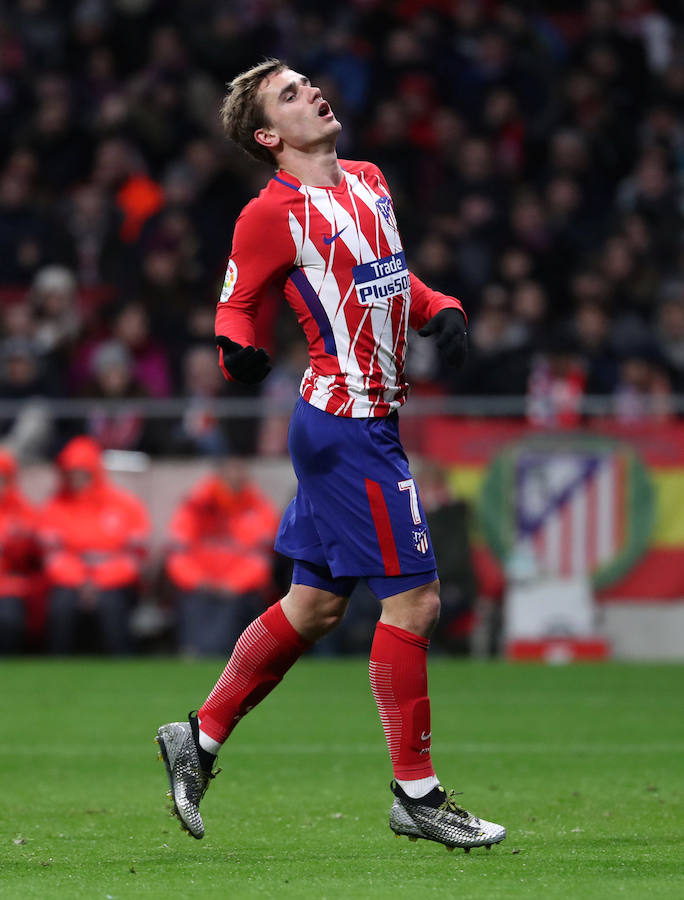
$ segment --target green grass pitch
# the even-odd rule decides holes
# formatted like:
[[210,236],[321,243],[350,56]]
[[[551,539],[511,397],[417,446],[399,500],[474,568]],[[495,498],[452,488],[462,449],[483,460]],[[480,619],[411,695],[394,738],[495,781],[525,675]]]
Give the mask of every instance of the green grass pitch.
[[388,828],[390,767],[363,660],[302,660],[273,695],[241,723],[221,756],[223,771],[213,783],[202,807],[208,835],[200,842],[185,835],[167,812],[165,773],[152,740],[159,723],[183,717],[203,700],[221,664],[150,660],[129,662],[24,660],[0,663],[0,786],[0,896],[10,898],[268,897],[279,898],[684,898],[684,667],[620,664],[554,667],[459,662],[435,657],[430,669],[435,765],[446,785],[463,791],[463,805],[508,827],[508,839],[491,850],[449,853],[436,844],[395,839]]

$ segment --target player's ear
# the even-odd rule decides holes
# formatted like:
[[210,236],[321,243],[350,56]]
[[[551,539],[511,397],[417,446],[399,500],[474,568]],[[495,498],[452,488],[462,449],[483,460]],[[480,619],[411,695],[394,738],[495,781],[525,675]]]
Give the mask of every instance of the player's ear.
[[257,143],[269,150],[273,150],[276,148],[280,141],[278,134],[268,128],[259,128],[254,133],[254,138]]

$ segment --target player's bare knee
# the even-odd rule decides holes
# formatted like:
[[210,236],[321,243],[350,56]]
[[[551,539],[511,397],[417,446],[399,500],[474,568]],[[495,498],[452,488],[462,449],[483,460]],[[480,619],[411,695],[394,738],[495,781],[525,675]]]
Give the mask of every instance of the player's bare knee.
[[441,608],[441,603],[438,589],[434,589],[422,595],[419,605],[419,610],[422,616],[425,627],[432,631],[436,626],[439,620]]
[[348,598],[340,596],[336,596],[324,604],[318,614],[318,624],[324,629],[326,634],[336,628],[341,622],[344,617],[347,608]]
[[413,633],[428,637],[434,629],[438,621],[440,610],[439,581],[435,581],[382,600],[383,610],[381,621],[404,629]]
[[348,601],[347,597],[335,595],[329,592],[302,585],[293,585],[282,602],[282,608],[297,631],[307,640],[316,641],[330,632],[342,621]]
[[404,596],[406,603],[426,617],[438,617],[440,609],[440,593],[439,589],[440,585],[439,580],[434,581],[406,592]]
[[433,632],[439,620],[440,610],[440,606],[439,595],[421,598],[421,600],[413,609],[410,614],[410,620],[413,626],[408,629],[409,630],[427,637]]

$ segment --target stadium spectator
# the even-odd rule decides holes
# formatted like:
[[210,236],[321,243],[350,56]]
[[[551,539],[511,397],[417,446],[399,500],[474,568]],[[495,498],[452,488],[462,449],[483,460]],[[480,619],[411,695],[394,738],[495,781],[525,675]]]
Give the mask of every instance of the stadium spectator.
[[39,354],[39,349],[33,339],[25,337],[9,337],[0,342],[0,397],[20,404],[14,415],[0,423],[0,430],[4,443],[21,462],[45,456],[53,436],[53,423],[49,407],[48,398],[53,390],[46,373],[44,363]]
[[444,563],[440,563],[440,581],[441,615],[433,639],[441,648],[450,652],[462,654],[469,652],[471,635],[475,622],[475,604],[477,597],[477,585],[471,554],[470,534],[471,522],[471,511],[468,502],[453,496],[449,481],[449,472],[438,463],[425,462],[418,471],[417,478],[435,552]]
[[664,422],[672,417],[672,387],[667,368],[655,343],[648,341],[642,341],[633,345],[622,348],[617,382],[613,395],[616,421],[629,425],[633,425],[648,422]]
[[38,269],[47,261],[49,253],[49,222],[41,210],[34,188],[24,173],[19,175],[7,167],[0,175],[0,284],[14,286],[29,284]]
[[122,216],[104,190],[92,181],[85,181],[76,185],[63,202],[63,226],[56,235],[59,258],[77,274],[79,284],[84,288],[115,284],[119,278],[119,271],[124,262],[124,247],[119,236]]
[[600,262],[600,271],[606,280],[614,311],[623,317],[630,314],[642,325],[651,322],[654,314],[654,302],[657,286],[657,276],[653,267],[633,253],[626,238],[619,235],[613,235],[605,243]]
[[530,369],[527,392],[527,418],[533,425],[549,428],[569,428],[577,426],[581,420],[581,402],[585,392],[586,377],[578,343],[565,328],[559,327],[549,333],[546,338],[544,351],[535,355]]
[[546,290],[540,282],[531,279],[518,282],[511,295],[511,306],[514,319],[520,332],[521,342],[530,349],[538,347],[541,341],[549,320],[549,304]]
[[66,370],[71,355],[81,331],[82,322],[77,300],[77,282],[73,272],[62,266],[51,265],[38,270],[32,284],[30,295],[36,322],[34,337],[44,359],[50,367],[50,377],[56,377],[61,383],[61,375]]
[[41,549],[37,534],[38,513],[22,494],[17,484],[17,466],[14,457],[6,449],[0,449],[0,654],[19,653],[24,647],[28,630],[35,631],[37,626],[41,624],[44,588]]
[[115,409],[95,404],[83,424],[83,428],[104,449],[135,450],[147,450],[153,439],[152,434],[153,424],[146,420],[141,410],[136,407],[135,401],[147,397],[147,392],[135,375],[134,362],[127,346],[120,341],[113,339],[102,343],[92,354],[90,362],[91,378],[83,392],[84,397],[92,399],[102,399],[110,404],[115,401],[121,401],[121,408]]
[[54,71],[39,73],[36,83],[36,105],[27,123],[20,133],[22,143],[36,156],[42,188],[50,198],[54,199],[58,196],[63,185],[75,183],[87,169],[90,153],[90,146],[75,109],[69,83],[65,72]]
[[483,117],[483,121],[489,133],[495,160],[500,171],[509,177],[519,175],[524,168],[526,143],[525,139],[526,123],[520,112],[516,95],[505,87],[495,87],[487,97]]
[[618,360],[614,343],[611,339],[611,325],[610,318],[605,309],[600,303],[587,301],[576,310],[572,325],[572,334],[578,345],[579,351],[584,363],[586,378],[586,392],[590,395],[604,395],[611,394],[615,388],[618,378]]
[[668,291],[658,307],[656,318],[656,335],[659,350],[670,371],[674,391],[678,393],[684,393],[684,284],[678,283],[670,286]]
[[216,401],[223,390],[223,381],[216,369],[214,352],[211,346],[196,345],[188,350],[183,361],[183,392],[188,402],[182,418],[173,431],[171,447],[178,453],[219,457],[227,454],[231,448],[231,441],[228,431],[227,423],[220,418],[216,411]]
[[561,262],[560,276],[558,269],[560,261],[557,256],[551,221],[546,207],[538,195],[526,192],[519,195],[514,201],[511,207],[508,225],[510,233],[510,240],[534,256],[540,277],[548,284],[554,286],[564,276],[564,266]]
[[500,284],[490,284],[484,289],[480,313],[469,332],[470,340],[468,357],[462,371],[452,374],[451,378],[457,390],[469,394],[519,395],[524,393],[529,365],[529,350],[524,344],[524,335],[517,320],[511,314],[509,293]]
[[6,338],[18,338],[32,340],[35,332],[36,324],[31,305],[26,298],[9,302],[0,309],[0,333]]
[[113,323],[112,336],[126,348],[131,356],[134,379],[142,386],[148,396],[167,397],[171,392],[171,373],[169,361],[165,348],[156,340],[151,332],[149,317],[143,304],[139,302],[131,302],[124,305],[116,315]]
[[192,278],[192,271],[185,271],[182,245],[173,238],[168,239],[162,237],[159,241],[152,240],[147,244],[140,243],[141,258],[139,266],[135,271],[131,293],[142,302],[149,316],[151,332],[167,349],[176,364],[173,374],[179,383],[182,376],[179,361],[187,347],[185,340],[188,319],[192,306],[191,298],[196,289],[196,284]]
[[449,233],[449,229],[453,227],[457,238],[455,252],[464,290],[474,301],[474,309],[477,311],[481,294],[490,278],[495,266],[496,251],[503,241],[503,229],[497,213],[497,206],[486,193],[472,193],[464,197],[456,206],[457,216],[455,222],[447,209],[443,208],[438,216],[438,224],[441,230]]
[[47,644],[51,653],[68,654],[76,649],[83,614],[96,621],[100,647],[112,654],[127,654],[133,649],[129,625],[129,615],[140,586],[150,528],[147,511],[139,499],[109,481],[103,468],[100,448],[92,438],[79,435],[67,444],[57,458],[59,485],[40,512],[39,529],[46,556],[46,572],[49,588]]
[[121,241],[125,244],[131,244],[136,241],[145,222],[161,208],[164,201],[163,192],[159,184],[147,174],[145,160],[138,147],[118,136],[111,136],[103,139],[97,146],[94,156],[92,172],[92,179],[97,187],[112,197],[122,218],[119,234]]
[[498,271],[499,281],[507,287],[512,288],[534,276],[534,267],[533,258],[525,249],[512,244],[502,249],[498,262]]
[[232,456],[217,464],[215,473],[201,481],[177,508],[169,525],[169,534],[173,548],[166,561],[166,571],[177,592],[178,642],[181,652],[189,656],[222,655],[231,651],[241,632],[266,607],[272,584],[273,542],[279,519],[279,511],[250,478],[245,461]]

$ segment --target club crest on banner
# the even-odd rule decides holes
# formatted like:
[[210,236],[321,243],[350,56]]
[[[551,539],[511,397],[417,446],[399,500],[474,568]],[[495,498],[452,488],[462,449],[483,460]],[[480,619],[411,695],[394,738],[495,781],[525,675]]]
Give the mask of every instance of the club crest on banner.
[[625,574],[647,548],[654,520],[654,490],[647,471],[632,448],[613,440],[581,435],[537,436],[514,443],[497,456],[489,467],[480,496],[480,517],[487,542],[504,565],[510,565],[513,558],[524,559],[536,575],[547,577],[589,576],[596,588],[603,588]]

